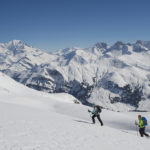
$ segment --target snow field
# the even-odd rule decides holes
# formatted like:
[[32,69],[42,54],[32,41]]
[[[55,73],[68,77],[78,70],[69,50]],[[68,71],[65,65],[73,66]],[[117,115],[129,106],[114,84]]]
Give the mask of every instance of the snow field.
[[[117,115],[113,117],[114,113],[107,111],[105,111],[101,114],[104,122],[104,126],[102,128],[97,121],[96,125],[91,124],[91,119],[88,115],[84,116],[81,109],[81,115],[82,116],[78,117],[79,112],[75,112],[78,114],[75,118],[75,113],[70,112],[70,114],[66,115],[56,112],[51,111],[47,110],[40,110],[35,108],[20,106],[13,104],[4,103],[0,103],[0,111],[1,109],[0,118],[0,144],[0,149],[5,150],[55,150],[59,149],[66,150],[72,149],[73,150],[79,149],[80,150],[88,150],[93,149],[97,150],[101,148],[106,150],[113,149],[117,150],[122,149],[134,150],[133,149],[139,150],[143,150],[143,146],[147,149],[150,145],[149,139],[143,138],[136,135],[136,129],[132,128],[123,122],[119,118],[125,117],[127,124],[128,122],[126,114],[115,113]],[[78,109],[76,108],[81,106],[73,104],[72,106],[68,105],[68,109],[73,110]],[[60,109],[62,105],[60,102],[59,111],[66,111],[62,109]],[[119,126],[116,126],[117,122]],[[118,122],[116,121],[118,117]],[[103,118],[108,117],[110,118]],[[116,118],[116,120],[113,119]]]
[[[58,94],[49,94],[41,92],[36,91],[28,88],[14,81],[5,75],[0,73],[0,150],[68,150],[90,150],[92,149],[97,150],[101,149],[106,150],[140,150],[147,149],[150,145],[150,139],[145,138],[141,138],[137,133],[136,128],[134,122],[137,117],[139,113],[135,112],[115,112],[106,110],[102,110],[101,117],[105,125],[101,127],[98,121],[96,119],[96,124],[91,124],[90,114],[88,114],[87,110],[92,108],[78,104],[73,104],[74,97],[64,93]],[[150,118],[150,113],[141,113],[148,118]],[[150,135],[150,129],[148,126],[147,130]],[[13,87],[7,86],[8,83]]]

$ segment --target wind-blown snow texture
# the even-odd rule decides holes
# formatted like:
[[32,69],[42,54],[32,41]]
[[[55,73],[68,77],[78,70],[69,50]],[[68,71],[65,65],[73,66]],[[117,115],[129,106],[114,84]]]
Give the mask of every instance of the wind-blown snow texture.
[[135,110],[133,109],[142,110],[150,110],[150,41],[138,41],[134,44],[118,42],[111,47],[104,43],[96,43],[93,47],[84,49],[75,47],[76,48],[69,48],[65,49],[52,53],[47,53],[40,50],[27,45],[22,42],[17,40],[14,40],[10,42],[5,44],[0,44],[0,70],[14,79],[27,86],[38,90],[45,91],[51,93],[56,93],[63,92],[68,93],[74,96],[80,100],[84,104],[93,103],[93,102],[101,105],[106,108],[113,110]]
[[[91,119],[86,109],[91,109],[87,106],[73,103],[74,97],[68,94],[49,94],[42,92],[37,91],[28,88],[13,80],[0,72],[0,149],[3,150],[71,150],[90,150],[92,149],[97,150],[101,149],[106,150],[139,150],[148,149],[150,145],[149,139],[143,137],[137,136],[137,131],[134,122],[137,117],[138,113],[136,112],[114,112],[106,110],[102,110],[101,117],[105,125],[101,127],[97,120],[95,125],[91,124]],[[149,118],[149,113],[146,112],[141,114]],[[150,133],[150,127],[147,128],[148,133]]]

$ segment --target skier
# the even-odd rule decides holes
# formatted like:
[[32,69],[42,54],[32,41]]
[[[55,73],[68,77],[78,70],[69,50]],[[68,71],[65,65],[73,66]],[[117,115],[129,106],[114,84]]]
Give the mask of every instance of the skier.
[[139,123],[135,122],[137,123],[135,124],[139,126],[139,132],[142,138],[144,134],[146,137],[150,137],[149,136],[146,132],[145,134],[145,130],[147,123],[147,121],[145,125],[143,118],[146,118],[141,116],[141,115],[138,115],[138,117]]
[[94,125],[95,123],[95,118],[96,116],[99,121],[102,127],[103,125],[103,123],[100,117],[100,114],[101,110],[100,106],[93,104],[93,111],[88,110],[88,113],[89,111],[92,115],[92,120]]

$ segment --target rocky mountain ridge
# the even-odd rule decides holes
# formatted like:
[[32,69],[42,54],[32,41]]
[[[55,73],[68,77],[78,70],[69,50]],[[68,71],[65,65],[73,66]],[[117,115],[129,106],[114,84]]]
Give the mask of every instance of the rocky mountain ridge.
[[73,95],[80,100],[83,104],[96,103],[101,105],[106,108],[114,110],[131,110],[135,109],[146,110],[150,110],[150,93],[150,41],[143,41],[139,40],[135,43],[125,43],[118,41],[113,46],[109,46],[105,43],[100,42],[96,43],[93,47],[83,49],[78,47],[64,49],[51,53],[50,54],[28,45],[18,40],[14,40],[4,44],[0,44],[0,71],[1,71],[13,78],[17,81],[29,87],[39,90],[45,91],[51,93],[65,92]]

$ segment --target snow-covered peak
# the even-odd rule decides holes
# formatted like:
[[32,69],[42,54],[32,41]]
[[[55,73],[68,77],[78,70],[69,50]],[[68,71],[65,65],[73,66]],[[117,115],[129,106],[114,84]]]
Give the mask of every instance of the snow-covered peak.
[[135,44],[138,45],[140,45],[146,47],[148,49],[150,49],[150,41],[147,41],[137,40]]
[[93,46],[99,49],[107,49],[108,47],[108,45],[106,43],[102,42],[98,42]]
[[143,43],[143,41],[141,40],[137,40],[135,44],[137,44],[142,45]]
[[132,53],[132,49],[133,49],[131,44],[127,43],[127,44],[120,41],[117,42],[109,48],[107,50],[105,53],[106,54],[109,56],[113,56],[113,57],[125,55],[130,55]]
[[26,46],[28,46],[21,41],[19,40],[13,40],[11,41],[7,43],[6,42],[6,47],[7,45],[8,49],[12,50],[10,49],[22,49]]
[[8,43],[15,45],[21,44],[25,44],[20,40],[13,40]]
[[150,49],[149,45],[150,47],[150,42],[145,42],[141,40],[137,40],[135,44],[133,44],[133,51],[138,52],[144,52],[149,50]]
[[114,49],[118,50],[122,49],[125,44],[126,43],[120,42],[122,41],[118,41],[111,47]]
[[11,40],[13,41],[9,41],[9,42],[2,45],[0,45],[0,50],[1,48],[4,49],[8,53],[15,56],[16,55],[17,57],[17,54],[23,54],[24,53],[25,55],[26,52],[31,50],[32,48],[33,47],[29,46],[23,42],[19,40]]
[[30,46],[19,40],[13,40],[9,42],[4,44],[0,44],[0,51],[1,55],[0,56],[1,60],[1,64],[5,64],[4,66],[0,66],[0,69],[7,69],[7,67],[11,68],[11,70],[18,71],[22,71],[30,68],[30,69],[36,65],[44,64],[45,63],[49,62],[54,59],[55,59],[55,55],[53,53],[52,55],[31,46]]

